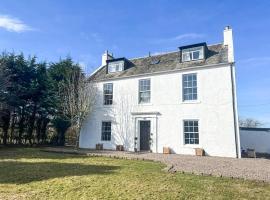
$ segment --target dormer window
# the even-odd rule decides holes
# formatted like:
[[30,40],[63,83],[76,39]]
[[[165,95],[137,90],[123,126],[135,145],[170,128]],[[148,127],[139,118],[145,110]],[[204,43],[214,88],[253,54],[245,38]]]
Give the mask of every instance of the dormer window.
[[124,70],[124,61],[117,61],[113,62],[109,62],[108,65],[108,73],[110,73],[119,72]]
[[205,59],[205,52],[207,49],[206,43],[200,43],[198,44],[190,45],[188,46],[180,47],[181,53],[181,58],[182,62],[193,61],[198,60]]
[[133,66],[132,65],[130,61],[129,63],[129,60],[123,57],[121,58],[114,58],[106,61],[107,63],[107,72],[108,74],[112,73],[121,72],[128,69]]
[[194,48],[183,50],[182,55],[182,60],[183,62],[188,61],[203,59],[204,55],[203,57],[203,47],[196,47]]

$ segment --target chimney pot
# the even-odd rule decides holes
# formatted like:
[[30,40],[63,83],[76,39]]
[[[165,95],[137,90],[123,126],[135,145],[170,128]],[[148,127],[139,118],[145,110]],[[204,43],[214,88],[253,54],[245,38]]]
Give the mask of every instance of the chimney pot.
[[231,29],[231,28],[228,24],[225,28],[225,30],[227,30]]

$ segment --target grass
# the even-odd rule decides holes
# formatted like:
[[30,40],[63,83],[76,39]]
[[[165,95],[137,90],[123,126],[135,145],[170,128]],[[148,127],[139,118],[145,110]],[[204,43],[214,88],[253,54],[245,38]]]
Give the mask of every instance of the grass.
[[270,184],[259,182],[248,181],[225,178],[209,177],[178,173],[172,174],[161,171],[165,166],[159,163],[147,161],[141,161],[116,159],[101,157],[90,157],[77,155],[41,152],[39,149],[23,148],[19,149],[13,148],[0,148],[0,199],[104,199],[270,199]]

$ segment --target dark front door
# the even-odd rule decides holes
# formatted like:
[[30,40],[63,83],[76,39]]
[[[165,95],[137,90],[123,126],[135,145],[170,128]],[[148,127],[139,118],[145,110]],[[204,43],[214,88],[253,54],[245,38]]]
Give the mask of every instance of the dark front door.
[[140,121],[140,149],[141,151],[145,150],[146,151],[150,150],[150,142],[149,144],[150,136],[150,121],[148,120],[143,120],[145,121]]

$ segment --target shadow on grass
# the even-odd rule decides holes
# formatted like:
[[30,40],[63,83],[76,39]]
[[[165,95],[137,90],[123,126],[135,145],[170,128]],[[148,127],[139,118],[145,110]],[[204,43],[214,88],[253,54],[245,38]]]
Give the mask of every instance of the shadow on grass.
[[11,147],[13,148],[7,147],[3,147],[5,148],[0,148],[0,160],[5,159],[23,159],[21,158],[30,159],[36,159],[34,158],[43,159],[63,159],[82,158],[87,158],[87,156],[85,155],[70,152],[71,153],[52,152],[48,152],[42,151],[45,149],[35,148],[28,148],[24,147],[18,148]]
[[113,173],[120,168],[119,166],[103,165],[85,165],[77,163],[68,163],[46,162],[42,162],[32,163],[28,162],[6,161],[2,161],[0,164],[0,184],[8,183],[15,184],[20,184],[29,183],[35,181],[39,181],[46,180],[54,178],[58,178],[74,176],[95,175],[108,175]]

